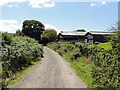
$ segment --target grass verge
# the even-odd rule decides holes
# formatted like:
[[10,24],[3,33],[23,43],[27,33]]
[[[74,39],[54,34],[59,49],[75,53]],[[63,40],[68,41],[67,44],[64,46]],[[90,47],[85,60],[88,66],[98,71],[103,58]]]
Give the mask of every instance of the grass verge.
[[94,64],[93,63],[89,63],[89,64],[86,62],[87,58],[83,56],[75,60],[71,61],[70,57],[71,53],[70,55],[71,52],[69,52],[65,54],[64,53],[63,57],[66,61],[70,63],[71,67],[75,70],[77,76],[78,76],[87,84],[89,88],[90,88],[94,87],[92,86],[93,78],[91,76],[91,71]]
[[12,80],[7,87],[8,88],[10,88],[19,82],[20,82],[21,79],[25,76],[26,76],[29,71],[36,65],[41,61],[35,61],[37,62],[32,62],[31,65],[26,68],[20,72],[16,74],[16,79]]
[[[69,63],[70,63],[71,69],[72,67],[75,71],[77,76],[79,76],[83,81],[84,82],[85,82],[88,87],[89,88],[93,88],[93,83],[92,85],[93,79],[91,75],[91,72],[94,65],[93,62],[89,63],[88,62],[87,60],[89,59],[83,56],[79,57],[78,59],[72,60],[71,59],[72,55],[74,51],[75,50],[67,52],[66,53],[62,53],[62,57]],[[50,45],[52,46],[48,46],[48,48],[52,49],[54,51],[53,47],[55,46]],[[58,52],[58,51],[59,50],[55,51]]]

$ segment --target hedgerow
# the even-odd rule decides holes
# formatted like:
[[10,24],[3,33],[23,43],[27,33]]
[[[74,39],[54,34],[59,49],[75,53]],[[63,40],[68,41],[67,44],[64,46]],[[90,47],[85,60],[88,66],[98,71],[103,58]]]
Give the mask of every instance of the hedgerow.
[[[2,51],[1,49],[2,53],[2,86],[3,88],[7,87],[7,86],[12,79],[14,79],[13,77],[14,75],[30,65],[31,65],[31,63],[41,59],[41,58],[43,54],[42,46],[40,44],[39,45],[37,41],[31,38],[27,37],[17,37],[11,38],[13,37],[9,37],[11,35],[4,33],[6,34],[2,34],[4,35],[2,38],[2,43],[3,43],[1,47],[2,47]],[[6,39],[7,36],[8,38]],[[8,43],[9,40],[9,45]]]
[[61,55],[63,55],[68,52],[72,52],[71,59],[71,61],[77,60],[79,58],[83,56],[87,57],[88,58],[92,59],[92,60],[94,64],[94,66],[91,72],[91,75],[93,79],[93,84],[92,82],[93,86],[91,87],[98,88],[109,88],[116,89],[120,88],[120,82],[119,84],[120,78],[120,72],[119,74],[120,70],[119,68],[120,62],[119,63],[120,53],[117,47],[119,46],[117,46],[118,44],[117,39],[113,38],[115,39],[112,42],[112,46],[114,47],[110,50],[107,50],[103,48],[96,46],[92,46],[91,48],[88,44],[82,43],[84,44],[76,43],[75,45],[71,43],[72,44],[64,43],[58,43],[48,44],[48,47],[51,48],[57,52]]

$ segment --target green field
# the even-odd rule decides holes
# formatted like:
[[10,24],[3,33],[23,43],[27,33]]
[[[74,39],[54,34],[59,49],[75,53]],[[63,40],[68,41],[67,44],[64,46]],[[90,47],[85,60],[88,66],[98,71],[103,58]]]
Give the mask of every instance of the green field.
[[112,48],[112,46],[110,42],[105,42],[107,43],[100,43],[97,45],[94,44],[92,45],[89,46],[98,46],[107,50],[113,49]]
[[107,50],[110,49],[112,49],[112,46],[110,42],[106,42],[108,43],[99,43],[98,46]]

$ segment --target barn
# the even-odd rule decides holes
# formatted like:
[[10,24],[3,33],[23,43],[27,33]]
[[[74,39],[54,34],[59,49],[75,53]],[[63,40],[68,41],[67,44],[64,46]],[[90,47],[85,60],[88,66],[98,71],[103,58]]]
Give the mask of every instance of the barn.
[[112,35],[112,33],[110,32],[89,32],[84,36],[86,37],[85,42],[92,43],[93,43],[97,42],[102,43],[106,42],[105,36]]
[[70,42],[68,41],[81,42],[91,43],[100,42],[100,43],[107,42],[105,40],[105,36],[111,35],[114,33],[108,32],[94,32],[96,31],[92,32],[84,32],[70,31],[61,31],[61,33],[59,33],[58,37],[58,41],[63,42]]
[[83,32],[69,31],[61,31],[61,33],[59,33],[58,38],[59,41],[63,41],[66,42],[70,41],[83,42],[84,41],[86,37],[84,36],[88,33],[87,32]]

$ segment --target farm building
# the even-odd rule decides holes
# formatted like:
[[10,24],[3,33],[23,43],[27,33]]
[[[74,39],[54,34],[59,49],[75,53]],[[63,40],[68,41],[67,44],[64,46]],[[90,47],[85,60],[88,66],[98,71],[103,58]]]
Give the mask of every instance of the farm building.
[[61,31],[61,33],[59,33],[58,38],[59,41],[62,42],[66,42],[70,41],[81,42],[93,43],[98,42],[106,42],[104,38],[105,38],[105,36],[113,34],[109,32],[84,32],[70,31]]
[[70,31],[72,32],[68,31],[61,31],[61,33],[59,33],[58,38],[59,36],[59,41],[75,41],[80,42],[85,40],[85,37],[84,36],[88,33],[86,32],[74,32]]
[[85,42],[92,43],[98,42],[103,43],[101,42],[106,42],[105,37],[106,36],[113,34],[109,32],[89,32],[84,36],[86,37]]

